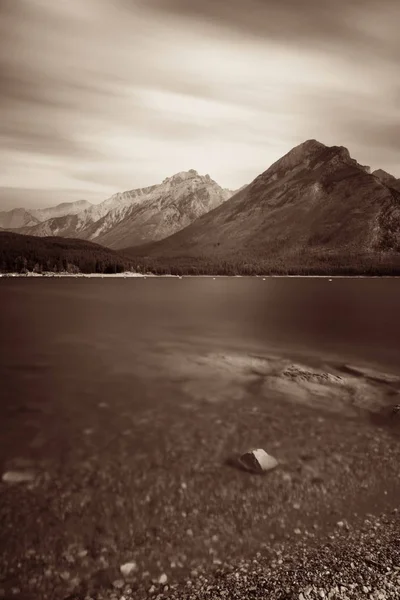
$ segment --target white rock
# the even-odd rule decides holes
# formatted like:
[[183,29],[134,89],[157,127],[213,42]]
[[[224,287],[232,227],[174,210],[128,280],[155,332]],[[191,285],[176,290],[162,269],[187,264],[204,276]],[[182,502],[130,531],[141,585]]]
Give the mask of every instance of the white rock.
[[338,521],[337,524],[338,527],[343,528],[344,526],[344,522],[342,521]]
[[239,459],[239,464],[247,470],[257,473],[263,473],[275,468],[278,464],[277,460],[262,449],[257,449],[244,453]]
[[35,477],[33,473],[29,472],[15,471],[8,471],[3,474],[2,480],[7,483],[15,483],[30,482],[34,481]]
[[126,577],[133,573],[137,568],[137,566],[136,562],[129,562],[120,566],[120,570],[122,574]]
[[164,572],[159,578],[159,583],[163,585],[167,583],[168,578],[166,574]]

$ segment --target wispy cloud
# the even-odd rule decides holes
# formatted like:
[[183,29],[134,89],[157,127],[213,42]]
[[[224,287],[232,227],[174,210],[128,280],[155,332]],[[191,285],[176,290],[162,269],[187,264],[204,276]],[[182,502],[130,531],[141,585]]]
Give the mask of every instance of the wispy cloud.
[[150,185],[179,170],[194,168],[210,175],[226,187],[237,188],[253,178],[294,145],[312,136],[328,144],[348,145],[352,154],[364,163],[383,167],[399,176],[400,120],[397,67],[400,56],[400,45],[397,27],[400,17],[400,7],[395,0],[339,0],[333,4],[314,0],[248,0],[207,0],[200,2],[177,0],[71,0],[62,3],[49,0],[2,0],[0,27],[1,56],[0,65],[0,132],[2,171],[0,178],[0,204],[8,208],[15,204],[50,204],[55,201],[83,198],[98,201],[119,190]]

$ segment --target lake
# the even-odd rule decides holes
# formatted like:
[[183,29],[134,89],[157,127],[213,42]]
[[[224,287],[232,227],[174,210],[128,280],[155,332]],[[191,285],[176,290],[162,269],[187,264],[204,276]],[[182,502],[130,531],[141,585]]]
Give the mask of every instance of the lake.
[[0,304],[2,410],[15,408],[28,402],[50,412],[65,403],[85,412],[95,402],[163,403],[179,396],[218,399],[218,395],[238,395],[237,366],[218,364],[222,357],[233,356],[234,360],[256,354],[303,358],[314,364],[326,361],[370,367],[400,375],[400,279],[335,279],[331,282],[325,278],[213,278],[83,279],[60,279],[4,279],[0,281]]
[[[90,582],[97,572],[100,548],[107,546],[115,564],[133,555],[141,573],[186,572],[220,556],[252,554],[267,540],[285,538],[292,527],[323,532],[338,520],[394,504],[399,492],[396,471],[400,456],[397,429],[387,426],[385,411],[400,400],[400,279],[251,278],[220,278],[50,279],[0,279],[0,395],[0,463],[3,468],[33,468],[38,478],[27,501],[23,487],[8,493],[22,495],[14,512],[3,493],[1,508],[12,528],[7,537],[8,553],[17,564],[28,544],[54,565],[73,541],[90,552],[80,577]],[[282,467],[267,479],[254,479],[225,465],[226,458],[251,447],[263,447],[277,457]],[[308,510],[292,509],[300,503]]]

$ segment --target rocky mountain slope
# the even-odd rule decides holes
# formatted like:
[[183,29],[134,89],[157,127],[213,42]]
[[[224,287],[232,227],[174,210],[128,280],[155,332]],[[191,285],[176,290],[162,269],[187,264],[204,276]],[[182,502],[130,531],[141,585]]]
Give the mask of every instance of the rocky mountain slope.
[[351,264],[363,257],[400,252],[400,193],[390,177],[381,171],[370,173],[370,168],[361,165],[351,158],[347,148],[337,146],[329,147],[315,140],[308,140],[293,149],[227,202],[196,220],[192,225],[162,241],[127,251],[134,255],[167,262],[180,257],[206,258],[215,261],[259,261],[269,264],[303,265],[330,260]]
[[31,214],[41,222],[45,221],[51,218],[63,217],[70,215],[76,215],[82,211],[87,209],[93,205],[85,200],[80,200],[74,202],[66,203],[62,203],[57,205],[53,207],[31,210]]
[[201,176],[194,170],[178,173],[164,180],[161,184],[117,194],[98,205],[93,205],[77,214],[52,218],[40,223],[20,229],[19,233],[40,236],[52,236],[73,237],[91,240],[111,248],[120,248],[162,239],[190,225],[195,219],[218,206],[230,197],[234,192],[223,189],[207,175]]
[[18,208],[7,211],[0,212],[0,228],[8,229],[12,229],[24,227],[34,226],[42,222],[52,218],[63,217],[69,215],[74,215],[92,206],[87,200],[80,200],[79,201],[68,203],[62,203],[53,207],[38,209],[32,209]]

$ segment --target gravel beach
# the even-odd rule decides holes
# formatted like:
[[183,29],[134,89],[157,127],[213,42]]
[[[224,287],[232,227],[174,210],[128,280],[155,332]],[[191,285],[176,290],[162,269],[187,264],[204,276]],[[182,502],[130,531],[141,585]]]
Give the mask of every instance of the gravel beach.
[[[243,560],[234,564],[225,564],[213,573],[202,574],[170,588],[165,587],[157,597],[186,599],[241,598],[280,600],[289,599],[300,600],[326,598],[331,599],[361,599],[382,600],[400,598],[400,551],[398,510],[394,509],[390,514],[377,516],[369,515],[362,523],[355,527],[340,522],[325,540],[314,546],[303,541],[282,543],[266,553],[259,552],[252,560]],[[127,598],[132,597],[127,587]]]
[[[400,497],[399,466],[400,462],[399,417],[384,406],[372,409],[367,390],[393,404],[399,389],[398,378],[357,371],[346,379],[349,368],[327,373],[293,363],[279,363],[286,382],[282,388],[276,385],[277,366],[268,359],[216,355],[202,358],[217,369],[220,388],[210,367],[203,391],[195,376],[199,358],[190,362],[171,379],[174,393],[165,395],[161,406],[156,381],[151,394],[137,382],[138,402],[127,404],[122,388],[106,403],[88,395],[85,405],[67,402],[46,408],[30,401],[6,412],[1,446],[3,473],[29,473],[26,482],[1,481],[0,487],[1,554],[0,559],[0,595],[7,598],[79,599],[212,598],[400,598],[398,501]],[[264,448],[278,460],[278,467],[264,476],[239,471],[228,464],[231,457],[252,447]],[[210,377],[218,394],[224,399],[225,375],[232,377],[232,367],[237,373],[236,396],[230,387],[229,401],[217,401],[208,393]],[[332,409],[325,400],[335,398],[337,384],[353,403],[350,408]],[[360,379],[367,408],[357,405],[353,376]],[[250,381],[243,377],[249,368],[258,373]],[[12,435],[18,432],[18,449]],[[40,415],[40,429],[34,426]]]

